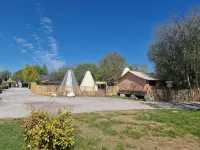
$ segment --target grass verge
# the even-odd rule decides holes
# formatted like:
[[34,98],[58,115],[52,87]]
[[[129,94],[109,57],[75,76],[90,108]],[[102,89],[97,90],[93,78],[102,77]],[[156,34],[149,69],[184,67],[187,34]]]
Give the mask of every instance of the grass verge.
[[[200,111],[178,110],[153,110],[149,111],[123,111],[91,113],[88,113],[76,115],[73,116],[73,122],[75,129],[75,150],[111,150],[140,149],[163,149],[167,147],[170,149],[200,149],[200,130],[199,126],[200,122]],[[0,120],[0,150],[21,150],[23,143],[23,130],[21,126],[23,119],[15,119],[13,120]]]

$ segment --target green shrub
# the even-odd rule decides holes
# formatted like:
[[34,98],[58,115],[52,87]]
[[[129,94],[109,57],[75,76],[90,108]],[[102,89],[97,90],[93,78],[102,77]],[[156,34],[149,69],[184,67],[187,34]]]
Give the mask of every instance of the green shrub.
[[0,89],[8,89],[10,87],[7,85],[0,85]]
[[72,119],[71,112],[69,111],[64,111],[60,109],[57,115],[56,116],[52,116],[49,112],[41,110],[37,111],[36,112],[34,108],[31,113],[28,117],[25,118],[23,126],[25,129],[25,149],[31,150],[34,149],[38,149],[59,150],[69,150],[73,147],[74,143],[74,130],[72,126]]

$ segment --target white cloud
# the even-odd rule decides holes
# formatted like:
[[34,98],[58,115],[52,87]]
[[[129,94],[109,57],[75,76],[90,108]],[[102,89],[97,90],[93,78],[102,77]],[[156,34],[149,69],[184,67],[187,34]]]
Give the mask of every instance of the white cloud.
[[22,44],[22,47],[32,49],[34,48],[32,43],[26,43]]
[[23,53],[24,53],[28,52],[24,49],[21,49],[22,54]]
[[33,34],[32,36],[37,43],[40,44],[43,42],[43,39],[39,37],[38,36],[37,34]]
[[47,53],[48,54],[44,57],[44,61],[54,69],[56,69],[64,65],[65,63],[66,62],[61,59],[56,58],[53,54]]
[[52,26],[47,24],[43,24],[42,28],[41,28],[43,32],[48,33],[52,33],[53,31],[53,30]]
[[41,27],[42,31],[45,33],[47,33],[48,37],[47,39],[49,48],[50,48],[50,51],[41,51],[37,52],[38,57],[53,68],[54,69],[56,69],[64,65],[65,63],[66,62],[62,60],[62,59],[58,57],[58,42],[54,36],[52,36],[53,29],[52,20],[52,19],[47,17],[43,17],[40,19]]
[[47,17],[43,17],[40,19],[41,23],[46,23],[52,25],[52,19]]
[[57,69],[61,67],[65,64],[65,61],[56,59],[52,59],[47,63],[52,66],[53,69]]
[[41,30],[42,28],[43,32],[48,33],[52,33],[53,31],[52,23],[52,19],[51,19],[47,17],[42,17],[40,20],[41,26],[42,24]]
[[34,44],[36,44],[36,48],[39,49],[36,51],[38,51],[42,50],[42,46],[41,45],[44,40],[40,37],[38,37],[38,35],[36,33],[32,35],[33,38],[35,42]]
[[[40,19],[40,27],[33,35],[32,33],[31,39],[29,38],[28,40],[21,38],[17,37],[13,37],[21,51],[21,53],[23,53],[31,58],[36,62],[39,64],[43,64],[44,63],[48,65],[50,69],[51,68],[56,69],[64,65],[65,63],[65,61],[61,58],[59,56],[58,49],[59,45],[57,40],[56,39],[52,34],[53,32],[53,28],[52,19],[48,17],[45,17],[41,7],[40,6],[41,4],[39,3],[35,5],[37,6],[36,11],[39,15]],[[24,24],[24,27],[29,28],[27,27],[32,27],[31,24]]]
[[31,58],[36,62],[39,63],[39,61],[34,57]]
[[52,51],[57,51],[58,47],[58,43],[56,39],[52,36],[50,36],[48,37],[49,47],[50,47]]
[[52,53],[48,51],[42,51],[44,52],[39,52],[37,53],[37,57],[44,62],[49,66],[53,68],[54,69],[56,69],[64,65],[65,63],[65,61],[59,58],[58,58],[56,53]]
[[16,37],[13,37],[14,40],[18,43],[25,43],[27,41],[25,39]]

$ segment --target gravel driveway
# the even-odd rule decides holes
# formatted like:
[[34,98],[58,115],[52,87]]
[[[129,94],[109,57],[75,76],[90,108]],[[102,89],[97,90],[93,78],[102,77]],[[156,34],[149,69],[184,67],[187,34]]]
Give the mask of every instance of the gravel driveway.
[[13,88],[6,90],[1,94],[0,95],[1,100],[0,101],[0,118],[17,118],[24,117],[28,112],[28,107],[33,104],[36,108],[40,108],[49,109],[49,105],[50,107],[50,111],[53,113],[57,112],[58,109],[66,107],[67,108],[71,108],[73,113],[77,113],[92,112],[96,111],[113,110],[117,110],[138,109],[152,109],[153,107],[144,104],[144,102],[138,101],[127,100],[118,98],[98,97],[75,97],[73,98],[61,97],[39,96],[35,94],[30,92],[29,89],[21,88]]

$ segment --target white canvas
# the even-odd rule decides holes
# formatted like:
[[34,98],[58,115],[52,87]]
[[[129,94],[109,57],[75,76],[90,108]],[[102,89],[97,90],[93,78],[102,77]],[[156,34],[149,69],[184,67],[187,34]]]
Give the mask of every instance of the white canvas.
[[60,86],[60,87],[59,91],[62,92],[66,93],[68,97],[69,94],[70,95],[74,95],[75,97],[75,89],[78,85],[77,81],[72,70],[68,70]]
[[130,72],[130,70],[127,66],[123,71],[122,75],[121,76],[121,77],[125,75],[129,70]]
[[84,77],[80,86],[81,91],[94,91],[95,89],[95,84],[94,80],[90,71],[87,71]]

